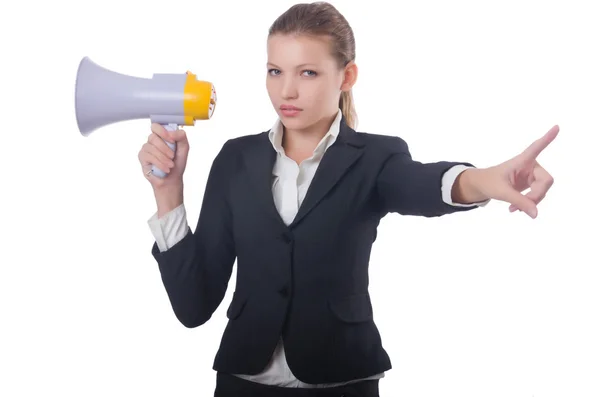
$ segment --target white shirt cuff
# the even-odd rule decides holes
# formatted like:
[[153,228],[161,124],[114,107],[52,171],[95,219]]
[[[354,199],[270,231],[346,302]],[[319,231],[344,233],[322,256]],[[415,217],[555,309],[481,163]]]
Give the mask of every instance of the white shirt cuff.
[[466,166],[461,164],[462,165],[457,165],[451,168],[443,175],[442,180],[442,186],[441,188],[442,198],[444,202],[450,205],[460,207],[469,207],[478,206],[482,207],[486,205],[491,200],[486,200],[481,202],[469,204],[456,203],[452,201],[452,188],[455,182],[457,177],[465,170],[473,167]]
[[188,232],[188,226],[185,207],[183,203],[164,215],[163,217],[159,218],[156,211],[148,220],[148,224],[155,239],[158,247],[161,252],[167,251],[186,236]]

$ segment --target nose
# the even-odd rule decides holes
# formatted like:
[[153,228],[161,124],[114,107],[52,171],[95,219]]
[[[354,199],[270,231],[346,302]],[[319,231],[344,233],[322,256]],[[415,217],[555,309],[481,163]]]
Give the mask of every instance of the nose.
[[298,94],[297,84],[294,78],[289,76],[286,76],[283,81],[282,88],[282,92],[281,94],[283,98],[288,99],[292,99],[297,98]]

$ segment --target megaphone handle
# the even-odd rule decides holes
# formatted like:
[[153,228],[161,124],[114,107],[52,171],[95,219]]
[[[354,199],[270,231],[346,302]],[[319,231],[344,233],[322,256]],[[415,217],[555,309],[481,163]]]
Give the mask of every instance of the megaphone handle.
[[[156,176],[160,178],[164,178],[167,174],[153,164],[152,166],[152,173]],[[179,128],[177,124],[164,124],[163,127],[168,131],[175,131]],[[176,144],[167,141],[163,139],[163,140],[175,153],[176,149]]]

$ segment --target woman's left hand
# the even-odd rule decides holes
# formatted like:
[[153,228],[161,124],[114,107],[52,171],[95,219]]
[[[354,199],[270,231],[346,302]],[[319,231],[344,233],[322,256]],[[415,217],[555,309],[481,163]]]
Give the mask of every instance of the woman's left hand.
[[[539,155],[556,137],[560,129],[556,124],[544,136],[537,140],[521,153],[510,160],[493,167],[482,169],[478,173],[476,185],[478,190],[483,196],[510,203],[509,211],[521,210],[526,213],[532,218],[537,218],[537,205],[543,200],[553,183],[553,178],[536,160]],[[529,188],[532,189],[524,195],[520,193]]]

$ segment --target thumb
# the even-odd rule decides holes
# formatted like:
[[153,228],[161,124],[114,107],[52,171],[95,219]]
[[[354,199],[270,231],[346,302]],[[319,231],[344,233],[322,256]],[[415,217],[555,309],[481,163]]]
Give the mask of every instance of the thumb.
[[179,129],[177,130],[169,133],[173,140],[176,142],[177,146],[187,146],[188,142],[187,137],[185,130]]
[[532,218],[537,218],[537,207],[534,201],[528,197],[513,189],[507,189],[504,193],[502,199],[507,202],[511,203],[511,208],[520,210],[528,214]]

